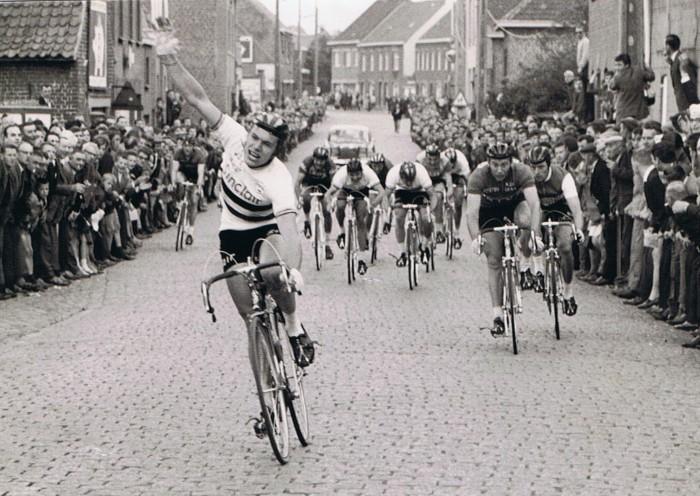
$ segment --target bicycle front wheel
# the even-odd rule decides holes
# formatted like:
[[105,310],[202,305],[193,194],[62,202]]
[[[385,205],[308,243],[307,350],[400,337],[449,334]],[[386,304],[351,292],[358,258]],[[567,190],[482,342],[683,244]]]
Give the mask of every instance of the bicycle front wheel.
[[261,408],[262,419],[274,454],[280,464],[287,464],[289,457],[289,430],[287,418],[286,392],[277,357],[271,342],[269,332],[262,317],[254,317],[249,323],[249,353]]
[[183,249],[185,230],[185,220],[187,215],[186,208],[186,203],[183,202],[179,209],[178,215],[176,223],[177,227],[176,234],[175,248],[176,252]]
[[346,234],[346,249],[347,271],[347,277],[348,283],[350,286],[355,279],[354,242],[354,226],[351,220],[348,223],[348,228]]
[[454,241],[454,222],[452,210],[448,208],[445,221],[446,231],[445,235],[446,239],[446,255],[449,260],[453,259]]
[[504,313],[506,328],[507,331],[511,333],[512,338],[513,352],[516,356],[518,353],[518,348],[516,330],[516,302],[515,287],[516,281],[513,266],[509,265],[505,268],[504,275]]
[[280,338],[283,344],[284,364],[288,389],[287,390],[287,407],[289,411],[296,434],[302,446],[306,446],[310,443],[311,437],[309,426],[309,416],[304,387],[304,381],[305,373],[303,369],[297,365],[294,359],[290,343],[285,331],[282,330]]
[[417,285],[417,260],[416,262],[417,254],[417,234],[413,225],[409,225],[406,234],[407,258],[407,263],[409,286],[410,290],[413,290]]
[[315,215],[314,218],[313,236],[314,242],[314,249],[315,259],[317,271],[320,271],[323,263],[323,259],[325,255],[325,248],[323,247],[321,230],[322,228],[321,222],[321,218],[319,215]]
[[555,260],[551,262],[549,271],[551,276],[550,287],[550,295],[553,307],[554,323],[554,327],[556,339],[560,341],[559,305],[562,303],[559,294],[561,290],[559,283],[559,262]]
[[377,261],[378,249],[379,235],[380,213],[377,209],[374,214],[370,234],[370,254],[371,258],[369,263],[373,264]]

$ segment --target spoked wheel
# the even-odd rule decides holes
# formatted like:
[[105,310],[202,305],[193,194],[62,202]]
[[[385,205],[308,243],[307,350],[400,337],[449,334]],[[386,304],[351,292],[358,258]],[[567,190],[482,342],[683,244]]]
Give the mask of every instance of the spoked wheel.
[[561,303],[563,303],[560,297],[561,288],[559,284],[559,270],[558,263],[552,262],[549,273],[551,277],[550,288],[554,319],[554,327],[556,339],[559,340],[560,336],[559,309]]
[[289,457],[289,431],[287,417],[286,390],[282,379],[278,360],[266,330],[262,318],[256,317],[249,322],[249,352],[261,408],[262,421],[273,451],[280,464],[287,464]]
[[283,348],[284,369],[287,383],[287,405],[297,437],[303,446],[307,446],[310,442],[309,416],[304,389],[304,381],[305,373],[303,369],[297,365],[294,359],[290,343],[283,326],[281,315],[278,310],[276,316],[278,321],[277,328],[277,336]]
[[413,290],[417,285],[417,246],[416,233],[414,227],[409,227],[406,234],[407,238],[406,240],[407,248],[407,264],[409,284],[410,290]]
[[325,255],[325,247],[323,246],[322,233],[321,219],[319,215],[315,215],[314,218],[313,234],[315,259],[316,267],[317,271],[320,271],[322,266]]
[[430,258],[429,260],[431,268],[431,271],[435,272],[435,251],[436,245],[434,245],[430,247]]
[[187,214],[187,210],[186,203],[183,202],[179,210],[177,220],[177,228],[176,235],[175,248],[176,252],[182,250],[184,245],[185,229],[185,221]]
[[451,260],[453,258],[454,244],[454,224],[453,217],[451,211],[448,211],[446,218],[446,231],[445,235],[446,239],[446,254],[447,258]]
[[516,356],[518,352],[516,330],[516,322],[515,318],[516,314],[516,303],[515,286],[516,282],[514,272],[512,266],[506,266],[504,273],[504,323],[506,327],[506,331],[511,333],[513,348],[513,352]]
[[374,212],[372,226],[370,233],[370,263],[373,264],[377,261],[378,249],[379,235],[380,213],[378,210]]
[[355,279],[355,271],[354,248],[354,231],[353,233],[354,226],[351,220],[348,224],[348,228],[346,234],[346,249],[347,271],[347,276],[348,284],[351,285]]

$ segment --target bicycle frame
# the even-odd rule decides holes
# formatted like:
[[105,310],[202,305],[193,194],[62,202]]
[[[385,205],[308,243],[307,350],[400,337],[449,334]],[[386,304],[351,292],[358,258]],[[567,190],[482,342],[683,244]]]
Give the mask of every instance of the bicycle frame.
[[559,310],[559,305],[564,301],[563,288],[563,280],[561,272],[561,258],[557,246],[555,236],[555,229],[561,226],[569,226],[574,227],[572,221],[548,221],[540,223],[545,230],[547,239],[547,245],[544,251],[545,261],[545,281],[544,296],[550,315],[554,309],[554,317],[555,333],[556,339],[560,339]]
[[305,188],[303,191],[311,190],[309,194],[311,198],[310,207],[310,214],[312,230],[312,236],[311,240],[314,251],[316,266],[317,270],[320,270],[325,259],[326,236],[325,227],[325,219],[323,213],[322,201],[325,194],[322,186],[315,185]]

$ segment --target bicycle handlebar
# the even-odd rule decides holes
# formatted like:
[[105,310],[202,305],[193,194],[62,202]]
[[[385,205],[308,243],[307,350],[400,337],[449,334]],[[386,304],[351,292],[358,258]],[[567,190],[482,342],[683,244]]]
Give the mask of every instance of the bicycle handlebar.
[[261,271],[269,268],[278,267],[282,269],[282,280],[288,292],[294,292],[301,295],[301,292],[295,289],[289,281],[289,267],[282,261],[254,265],[249,258],[248,265],[235,269],[230,270],[212,277],[208,280],[202,281],[200,289],[202,294],[205,310],[212,315],[212,321],[216,322],[215,310],[211,304],[210,299],[210,288],[214,283],[237,276],[243,276],[251,283],[257,283],[263,280]]

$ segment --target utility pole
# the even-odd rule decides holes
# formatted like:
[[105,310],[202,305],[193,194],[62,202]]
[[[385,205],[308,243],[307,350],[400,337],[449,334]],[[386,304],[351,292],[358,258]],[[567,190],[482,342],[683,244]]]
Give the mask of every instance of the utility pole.
[[276,106],[279,106],[281,102],[282,90],[280,68],[280,29],[279,6],[279,0],[276,0],[275,19],[275,35],[274,58],[275,73],[274,77],[275,85],[275,98]]
[[297,66],[297,98],[301,99],[303,88],[302,65],[301,37],[301,15],[302,11],[301,4],[301,0],[298,0],[298,18],[297,41],[297,60],[298,58]]
[[318,0],[316,0],[315,9],[315,18],[314,41],[313,82],[313,96],[316,96],[316,93],[318,85],[318,80],[319,50],[319,42],[318,38],[319,34],[318,17]]

